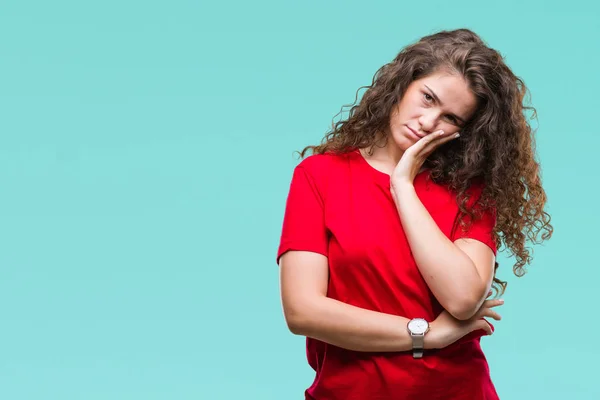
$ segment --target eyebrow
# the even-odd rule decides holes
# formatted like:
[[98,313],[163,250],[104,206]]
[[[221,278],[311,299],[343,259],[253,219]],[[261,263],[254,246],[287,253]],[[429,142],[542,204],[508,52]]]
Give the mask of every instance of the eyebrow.
[[[439,104],[443,106],[443,104],[433,90],[426,85],[424,85],[430,92],[431,95]],[[465,119],[462,118],[455,114],[450,114],[453,116],[464,124],[466,123]]]

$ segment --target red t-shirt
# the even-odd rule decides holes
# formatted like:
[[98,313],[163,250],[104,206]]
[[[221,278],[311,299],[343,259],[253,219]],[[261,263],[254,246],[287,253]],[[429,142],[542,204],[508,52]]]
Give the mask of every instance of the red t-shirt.
[[[342,155],[316,154],[306,157],[295,167],[287,199],[277,260],[288,250],[314,251],[328,257],[329,277],[327,296],[361,308],[411,318],[420,317],[432,322],[443,310],[419,272],[400,221],[390,190],[390,176],[372,167],[356,149]],[[411,352],[360,352],[348,350],[307,337],[307,359],[317,376],[305,393],[306,399],[349,400],[403,399],[486,400],[498,399],[479,340],[485,332],[479,329],[444,349],[426,351],[423,359],[414,359]],[[492,232],[496,215],[489,211],[482,219],[474,221],[468,233],[453,228],[458,209],[455,196],[446,188],[427,179],[427,171],[416,176],[414,183],[416,193],[442,232],[452,240],[462,237],[469,237],[485,243],[496,253]]]

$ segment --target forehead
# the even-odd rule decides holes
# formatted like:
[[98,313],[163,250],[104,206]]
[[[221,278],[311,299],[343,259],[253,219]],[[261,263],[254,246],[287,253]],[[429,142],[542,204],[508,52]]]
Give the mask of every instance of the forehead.
[[475,110],[477,105],[477,98],[470,89],[467,82],[463,77],[449,73],[439,72],[423,78],[414,82],[413,83],[426,90],[430,88],[439,98],[443,107],[449,111],[463,117],[469,118]]

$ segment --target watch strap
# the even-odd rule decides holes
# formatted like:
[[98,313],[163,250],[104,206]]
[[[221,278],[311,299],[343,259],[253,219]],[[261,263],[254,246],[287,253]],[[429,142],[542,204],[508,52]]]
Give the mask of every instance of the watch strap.
[[413,346],[413,358],[421,358],[423,357],[424,349],[424,334],[411,334]]

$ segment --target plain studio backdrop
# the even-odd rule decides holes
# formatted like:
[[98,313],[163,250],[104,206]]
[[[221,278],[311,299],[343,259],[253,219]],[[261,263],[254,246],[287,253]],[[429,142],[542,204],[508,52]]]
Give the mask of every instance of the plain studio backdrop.
[[293,152],[321,140],[342,105],[354,102],[357,88],[370,84],[375,71],[416,39],[441,29],[470,28],[505,56],[507,64],[525,81],[538,112],[537,132],[538,152],[555,233],[551,240],[534,248],[534,259],[525,278],[514,278],[511,269],[514,260],[501,252],[499,276],[509,282],[495,336],[481,339],[501,399],[600,399],[597,372],[599,323],[595,315],[600,268],[597,262],[599,109],[600,31],[598,2],[450,1],[406,2],[391,1],[199,2],[178,0],[157,2],[123,1],[86,2],[61,0],[53,1],[3,1],[0,5],[0,304],[0,398],[7,400],[299,399],[315,375],[305,360],[304,339],[288,332],[282,315],[275,259],[287,193],[294,166],[300,161]]

